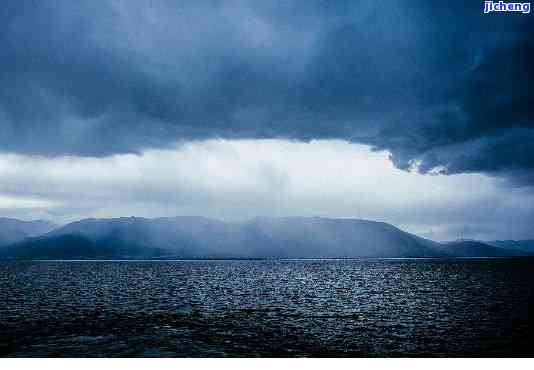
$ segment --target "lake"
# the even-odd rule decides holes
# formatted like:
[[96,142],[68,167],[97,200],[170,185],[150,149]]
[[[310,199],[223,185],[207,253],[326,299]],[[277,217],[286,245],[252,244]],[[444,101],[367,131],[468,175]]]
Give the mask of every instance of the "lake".
[[386,259],[362,260],[208,261],[0,261],[0,356],[17,357],[236,357],[351,356],[534,356],[534,258],[510,259]]

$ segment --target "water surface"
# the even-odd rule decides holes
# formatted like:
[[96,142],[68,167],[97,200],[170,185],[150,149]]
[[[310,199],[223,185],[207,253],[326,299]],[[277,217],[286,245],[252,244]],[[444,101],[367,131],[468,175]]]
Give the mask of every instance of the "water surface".
[[0,261],[0,356],[122,356],[213,357],[220,356],[533,356],[534,332],[534,259],[400,259],[392,260],[201,261]]

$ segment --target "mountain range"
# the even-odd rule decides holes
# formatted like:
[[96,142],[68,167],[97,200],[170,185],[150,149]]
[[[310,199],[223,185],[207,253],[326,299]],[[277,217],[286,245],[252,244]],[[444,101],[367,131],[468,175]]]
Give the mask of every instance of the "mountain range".
[[506,241],[484,242],[466,240],[447,243],[440,243],[419,237],[401,230],[392,225],[382,222],[354,219],[335,219],[314,217],[258,218],[243,222],[227,222],[201,217],[184,217],[154,218],[127,217],[107,219],[84,219],[59,227],[44,221],[31,222],[0,218],[0,258],[37,259],[74,259],[78,258],[129,259],[152,258],[172,259],[243,258],[354,258],[377,257],[468,257],[519,256],[534,253],[534,244],[530,241]]
[[534,253],[534,240],[497,240],[495,241],[490,241],[486,243],[492,246],[507,249],[517,250],[530,253]]
[[48,221],[37,220],[39,221],[26,221],[10,218],[0,218],[0,247],[9,244],[19,242],[28,238],[42,235],[51,231],[58,226]]

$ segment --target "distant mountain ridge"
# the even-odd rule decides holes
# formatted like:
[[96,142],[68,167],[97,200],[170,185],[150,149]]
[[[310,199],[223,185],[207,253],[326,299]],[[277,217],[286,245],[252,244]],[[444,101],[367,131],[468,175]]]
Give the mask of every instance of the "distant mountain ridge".
[[506,249],[517,250],[526,252],[530,253],[534,253],[534,240],[498,240],[494,241],[490,241],[486,242],[486,243],[492,246]]
[[443,244],[448,252],[455,256],[468,257],[511,257],[515,256],[528,255],[526,252],[519,250],[506,249],[497,247],[478,241],[465,240],[461,240]]
[[42,235],[58,227],[56,225],[50,222],[41,220],[33,221],[26,221],[10,218],[0,217],[0,247],[25,240],[27,238]]
[[201,217],[180,217],[151,219],[136,217],[126,217],[106,219],[85,219],[13,242],[0,248],[0,258],[46,259],[99,258],[271,258],[337,258],[394,257],[518,256],[528,254],[524,251],[501,248],[480,242],[464,241],[449,243],[438,243],[403,231],[392,225],[382,222],[354,219],[337,219],[313,217],[257,218],[243,222],[227,222]]

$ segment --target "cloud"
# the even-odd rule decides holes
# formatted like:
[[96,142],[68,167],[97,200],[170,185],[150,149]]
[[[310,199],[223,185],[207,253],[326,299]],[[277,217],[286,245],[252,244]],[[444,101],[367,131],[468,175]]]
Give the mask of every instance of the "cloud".
[[498,186],[493,180],[481,174],[441,175],[428,176],[395,168],[385,152],[372,152],[369,147],[338,140],[323,140],[306,143],[284,140],[210,140],[184,144],[166,150],[149,150],[139,155],[123,154],[99,158],[68,157],[50,158],[10,154],[0,155],[0,203],[13,204],[18,199],[31,199],[33,203],[26,202],[23,207],[9,207],[12,216],[27,218],[49,218],[60,223],[87,217],[202,215],[228,220],[241,220],[261,216],[317,216],[363,218],[386,221],[414,232],[441,240],[462,237],[493,239],[532,237],[534,195],[521,188],[510,189]]
[[16,1],[3,2],[0,20],[0,150],[7,153],[43,155],[49,157],[66,155],[103,157],[123,153],[140,153],[149,148],[168,148],[178,141],[201,140],[213,138],[284,138],[297,140],[340,139],[366,144],[391,153],[394,165],[403,169],[417,167],[421,172],[438,171],[445,173],[483,172],[509,179],[513,185],[533,185],[534,160],[529,145],[534,135],[534,116],[532,96],[534,46],[528,16],[482,15],[482,3],[458,1],[430,5],[428,1],[293,1],[289,2],[201,1],[188,2],[160,1]]

